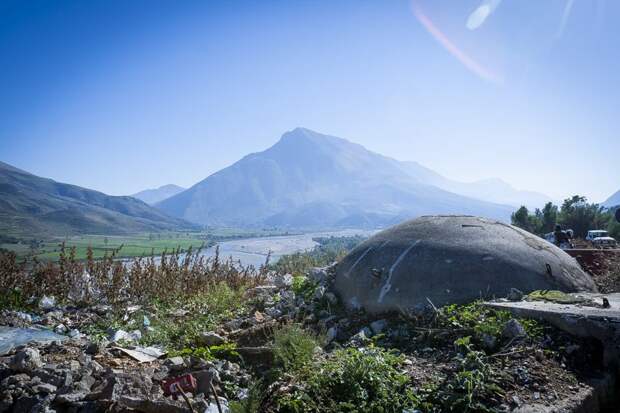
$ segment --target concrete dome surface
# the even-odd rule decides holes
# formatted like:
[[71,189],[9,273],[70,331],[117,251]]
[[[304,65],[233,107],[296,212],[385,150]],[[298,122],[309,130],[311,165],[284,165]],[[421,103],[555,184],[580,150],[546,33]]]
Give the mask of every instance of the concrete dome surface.
[[358,246],[340,261],[336,268],[335,288],[346,305],[353,308],[361,307],[372,313],[395,311],[415,312],[423,309],[431,301],[436,307],[453,303],[465,303],[481,298],[506,297],[512,287],[527,293],[535,290],[550,289],[571,292],[583,291],[596,292],[595,284],[574,259],[554,245],[534,235],[516,227],[496,221],[470,216],[424,216],[392,227],[376,234]]

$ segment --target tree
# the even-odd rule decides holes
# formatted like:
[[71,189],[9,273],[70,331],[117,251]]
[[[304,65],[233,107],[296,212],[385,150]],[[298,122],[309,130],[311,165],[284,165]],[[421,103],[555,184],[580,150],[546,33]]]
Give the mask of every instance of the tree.
[[541,212],[540,219],[540,234],[548,233],[553,231],[558,219],[558,207],[551,202],[548,202],[543,208]]
[[512,224],[518,227],[530,232],[534,232],[536,227],[535,222],[535,216],[530,215],[528,210],[526,206],[521,206],[518,210],[511,215],[511,220]]
[[611,237],[615,238],[616,240],[620,240],[620,223],[614,220],[612,220],[609,225],[607,229]]
[[572,229],[577,237],[585,237],[588,230],[604,228],[608,227],[610,215],[605,213],[603,208],[596,204],[589,204],[584,196],[575,195],[570,198],[565,199],[560,210],[558,219],[565,229]]
[[565,199],[560,209],[557,206],[550,202],[545,205],[542,210],[536,209],[534,214],[530,214],[528,210],[525,206],[521,207],[511,215],[512,224],[533,233],[540,235],[553,231],[555,224],[560,223],[566,229],[572,229],[575,236],[582,238],[586,236],[588,230],[597,229],[607,229],[612,237],[620,239],[620,223],[616,222],[614,215],[616,209],[611,209],[607,210],[597,204],[590,204],[584,196],[575,195]]

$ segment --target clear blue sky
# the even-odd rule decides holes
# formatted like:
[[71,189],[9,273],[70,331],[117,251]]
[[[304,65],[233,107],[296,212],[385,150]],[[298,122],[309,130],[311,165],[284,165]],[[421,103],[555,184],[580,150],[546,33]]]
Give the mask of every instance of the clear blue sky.
[[0,9],[0,160],[43,176],[115,194],[127,194],[168,183],[189,186],[248,153],[263,150],[275,142],[283,132],[301,126],[350,139],[380,153],[403,160],[415,160],[451,178],[465,181],[498,176],[519,188],[537,190],[558,198],[577,192],[599,202],[620,188],[620,47],[620,2],[614,0],[292,1],[231,1],[1,0]]

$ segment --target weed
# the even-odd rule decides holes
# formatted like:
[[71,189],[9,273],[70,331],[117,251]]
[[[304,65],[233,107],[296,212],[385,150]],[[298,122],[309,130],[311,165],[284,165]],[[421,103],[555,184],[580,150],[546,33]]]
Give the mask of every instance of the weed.
[[235,361],[240,359],[240,355],[236,350],[236,343],[224,343],[226,344],[216,345],[208,347],[185,348],[177,351],[171,351],[168,353],[169,357],[180,356],[191,356],[203,359],[209,361],[220,359],[235,360]]
[[560,291],[554,290],[537,290],[528,294],[527,298],[531,300],[540,301],[546,301],[563,304],[571,304],[584,303],[588,301],[588,299],[565,293]]
[[457,359],[459,368],[455,375],[450,376],[442,383],[427,390],[422,404],[424,411],[441,412],[489,412],[493,411],[489,406],[495,403],[499,403],[505,394],[498,384],[497,375],[487,361],[485,353],[474,349],[469,335],[455,340],[454,347],[458,352]]
[[[497,339],[501,339],[501,334],[505,324],[513,317],[508,311],[495,310],[485,306],[480,302],[475,302],[467,305],[449,305],[442,308],[438,320],[440,326],[451,330],[458,333],[462,336],[470,335],[476,341],[480,342],[485,334]],[[521,319],[520,322],[523,326],[530,337],[537,338],[542,336],[542,326],[534,320],[526,319]]]
[[282,327],[274,331],[274,339],[273,350],[276,361],[288,372],[292,372],[299,371],[310,363],[314,354],[315,348],[320,345],[320,338],[296,324],[290,324]]
[[380,348],[372,348],[360,349],[351,348],[335,351],[326,358],[310,365],[299,374],[298,379],[301,383],[286,394],[280,395],[276,403],[278,412],[379,412],[400,411],[417,406],[418,399],[409,386],[410,377],[399,369],[404,361],[402,357]]
[[309,300],[315,292],[317,287],[318,287],[318,283],[314,282],[307,277],[303,275],[294,275],[293,277],[292,288],[296,296],[301,297],[305,300]]
[[[203,332],[212,330],[226,320],[232,318],[244,309],[243,289],[234,289],[223,283],[219,283],[212,286],[209,292],[195,295],[184,299],[162,300],[154,302],[150,323],[153,329],[145,332],[141,341],[145,345],[160,344],[172,349],[180,349],[194,346]],[[182,309],[188,312],[186,316],[178,317],[174,314],[177,309]],[[136,313],[137,320],[142,320],[140,313]]]
[[264,396],[265,391],[265,387],[261,381],[256,381],[250,385],[248,389],[247,396],[243,400],[237,401],[231,401],[229,408],[231,413],[261,413],[261,406]]

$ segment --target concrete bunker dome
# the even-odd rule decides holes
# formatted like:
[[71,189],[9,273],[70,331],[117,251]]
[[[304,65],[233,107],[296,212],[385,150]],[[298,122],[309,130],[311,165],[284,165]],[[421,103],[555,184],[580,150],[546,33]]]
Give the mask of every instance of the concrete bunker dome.
[[500,222],[472,216],[424,216],[400,224],[379,232],[358,246],[336,265],[335,289],[349,308],[362,308],[371,313],[394,311],[416,312],[423,309],[430,301],[437,306],[455,303],[465,303],[482,298],[505,297],[513,287],[526,293],[540,289],[559,290],[567,292],[587,291],[596,293],[596,287],[592,279],[581,268],[575,260],[556,246],[532,234],[513,226]]

